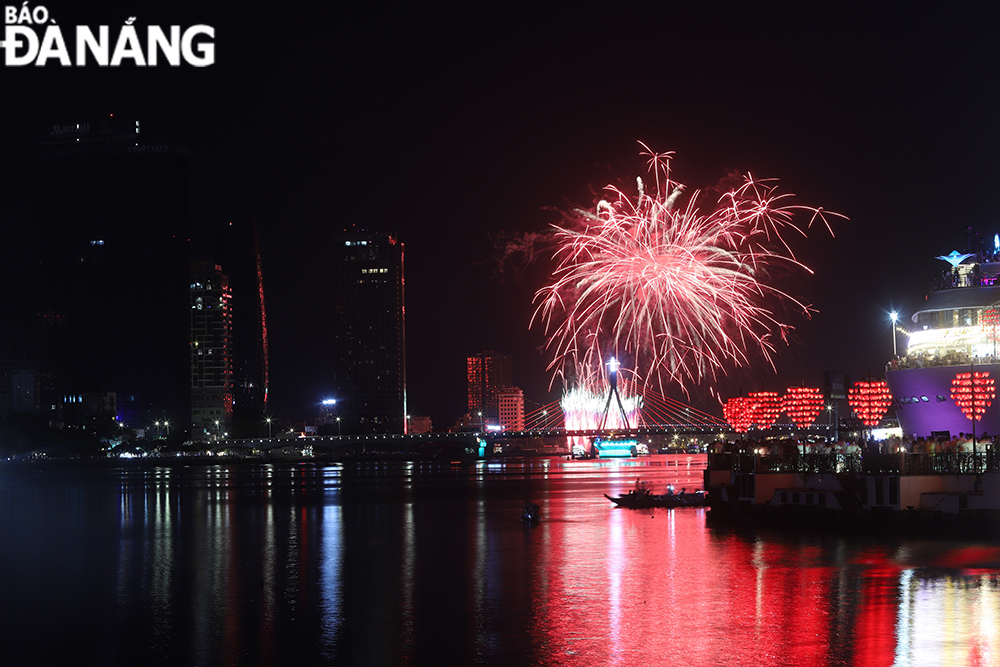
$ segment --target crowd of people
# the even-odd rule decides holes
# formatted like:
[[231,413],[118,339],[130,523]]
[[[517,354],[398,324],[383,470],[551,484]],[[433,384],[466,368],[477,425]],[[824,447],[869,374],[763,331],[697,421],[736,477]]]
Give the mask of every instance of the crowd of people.
[[832,455],[837,454],[855,455],[860,454],[937,454],[985,452],[993,451],[994,438],[986,433],[976,435],[961,433],[950,438],[944,436],[892,437],[881,441],[871,440],[832,440],[824,439],[813,442],[790,438],[761,440],[723,441],[713,441],[709,451],[715,453],[753,454],[767,456],[787,457],[810,454]]
[[967,352],[954,350],[941,355],[932,355],[923,352],[894,357],[886,365],[886,371],[905,369],[944,366],[957,366],[984,365],[1000,363],[1000,357],[992,355],[971,357]]

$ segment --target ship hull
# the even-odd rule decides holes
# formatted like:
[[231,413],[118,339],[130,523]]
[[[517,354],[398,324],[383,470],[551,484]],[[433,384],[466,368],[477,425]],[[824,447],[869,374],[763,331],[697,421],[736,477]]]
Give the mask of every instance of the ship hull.
[[886,380],[895,405],[900,427],[904,435],[928,437],[935,432],[947,431],[952,435],[975,432],[976,436],[1000,434],[1000,403],[994,400],[981,420],[974,423],[964,414],[951,398],[952,381],[956,374],[972,370],[989,372],[991,377],[1000,379],[1000,364],[979,364],[972,366],[940,366],[906,369],[886,372]]

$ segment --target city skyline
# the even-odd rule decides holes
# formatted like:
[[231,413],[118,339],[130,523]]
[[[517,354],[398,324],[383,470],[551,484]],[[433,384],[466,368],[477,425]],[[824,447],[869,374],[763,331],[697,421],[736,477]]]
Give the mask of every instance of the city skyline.
[[[466,401],[464,358],[491,348],[514,357],[515,385],[540,404],[559,398],[560,386],[550,389],[541,331],[528,329],[534,293],[545,283],[551,264],[500,265],[509,238],[543,232],[569,208],[592,206],[607,183],[629,190],[647,172],[636,142],[677,154],[677,179],[694,188],[712,188],[733,170],[774,179],[802,203],[846,214],[831,238],[801,244],[798,257],[815,273],[795,286],[816,310],[811,320],[795,320],[789,346],[780,348],[774,364],[733,371],[713,386],[721,395],[805,384],[821,387],[823,371],[880,375],[893,349],[889,312],[900,311],[904,326],[940,270],[936,257],[965,247],[966,227],[991,236],[995,223],[990,191],[997,174],[991,155],[999,138],[991,117],[998,58],[992,51],[996,9],[939,13],[909,7],[904,15],[888,7],[728,8],[646,5],[633,8],[556,9],[408,7],[384,15],[374,8],[320,9],[307,20],[276,21],[260,9],[228,16],[219,8],[184,3],[144,7],[136,16],[141,25],[206,24],[216,28],[214,65],[174,67],[5,67],[3,76],[10,103],[0,113],[5,151],[11,157],[0,185],[7,208],[3,228],[16,249],[40,197],[28,197],[25,170],[38,139],[56,124],[109,117],[133,118],[186,150],[192,163],[191,230],[252,218],[258,225],[268,304],[272,413],[290,421],[313,419],[324,395],[322,375],[298,356],[323,345],[325,253],[334,231],[352,227],[394,231],[407,248],[407,408],[440,426],[454,423]],[[46,6],[60,24],[120,25],[131,13],[126,6]],[[691,402],[722,414],[707,385],[692,388]],[[4,278],[14,280],[27,258],[14,252]]]

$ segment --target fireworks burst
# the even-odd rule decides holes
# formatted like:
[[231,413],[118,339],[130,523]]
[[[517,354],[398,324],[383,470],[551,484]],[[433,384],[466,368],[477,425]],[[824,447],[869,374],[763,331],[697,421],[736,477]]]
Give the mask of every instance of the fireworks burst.
[[[727,367],[748,365],[751,350],[759,351],[771,365],[777,339],[784,340],[792,327],[778,318],[776,305],[800,311],[808,318],[811,308],[772,284],[778,265],[810,273],[795,257],[787,236],[802,236],[818,220],[829,230],[828,213],[821,209],[790,204],[790,195],[777,193],[775,181],[744,176],[741,184],[722,195],[711,213],[701,212],[699,190],[685,198],[683,185],[670,180],[670,154],[654,154],[643,144],[655,186],[651,194],[640,177],[637,196],[632,200],[613,185],[606,188],[610,198],[600,201],[594,210],[573,210],[564,224],[554,226],[557,266],[550,283],[536,294],[532,325],[543,325],[552,359],[549,370],[569,388],[582,388],[593,394],[602,395],[604,358],[612,354],[629,356],[635,368],[622,370],[637,387],[677,385],[686,392],[689,385],[725,373]],[[802,213],[809,219],[805,225],[796,221]]]
[[[565,430],[580,430],[597,429],[603,421],[606,429],[613,430],[625,427],[620,410],[613,402],[608,411],[606,421],[604,417],[607,400],[607,391],[603,396],[594,393],[583,387],[576,387],[565,392],[560,403],[565,415]],[[635,426],[638,422],[642,401],[641,397],[626,394],[622,396],[622,405],[629,425]]]

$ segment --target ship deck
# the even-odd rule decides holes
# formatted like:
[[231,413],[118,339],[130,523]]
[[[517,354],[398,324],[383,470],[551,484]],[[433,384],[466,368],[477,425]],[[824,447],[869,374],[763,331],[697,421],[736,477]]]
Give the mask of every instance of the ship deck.
[[760,474],[775,473],[880,475],[978,475],[990,472],[1000,472],[1000,456],[990,451],[942,453],[850,454],[810,454],[786,456],[725,453],[709,453],[707,470]]

